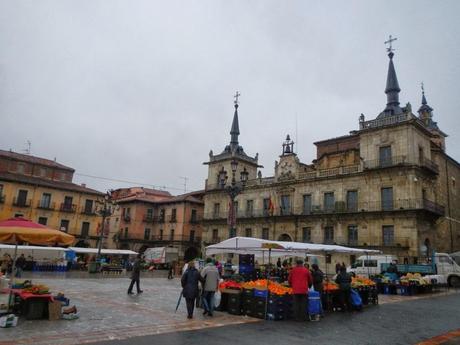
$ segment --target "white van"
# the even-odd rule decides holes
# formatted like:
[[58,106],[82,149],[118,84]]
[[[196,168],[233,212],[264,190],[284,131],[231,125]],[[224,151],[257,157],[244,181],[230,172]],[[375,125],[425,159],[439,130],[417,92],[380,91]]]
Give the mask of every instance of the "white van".
[[397,260],[397,257],[392,255],[365,255],[359,257],[352,266],[348,268],[347,271],[358,275],[367,277],[372,275],[381,274],[381,264],[384,263],[388,263],[388,264]]

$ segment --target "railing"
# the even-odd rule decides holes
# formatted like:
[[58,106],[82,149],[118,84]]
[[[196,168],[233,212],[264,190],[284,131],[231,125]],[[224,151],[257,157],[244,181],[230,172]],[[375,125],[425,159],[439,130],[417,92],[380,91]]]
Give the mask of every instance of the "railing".
[[81,214],[88,215],[96,215],[97,213],[96,214],[96,209],[92,207],[91,208],[83,207],[81,209]]
[[149,215],[147,214],[143,216],[143,222],[146,223],[154,223],[155,217],[153,215]]
[[167,221],[171,223],[176,223],[177,221],[177,216],[175,215],[168,215],[167,217]]
[[193,224],[197,224],[201,222],[203,218],[204,217],[198,216],[194,216],[196,217],[191,217],[190,219],[190,223]]
[[16,197],[15,197],[13,201],[13,206],[20,207],[30,207],[31,205],[31,199],[20,199]]
[[379,119],[375,119],[373,120],[360,122],[360,130],[381,127],[391,125],[409,120],[407,115],[405,114],[398,114],[400,115],[395,115],[389,116]]
[[122,220],[126,223],[130,223],[131,221],[131,216],[128,214],[126,214],[122,216]]
[[[310,209],[301,207],[285,209],[277,208],[272,212],[266,209],[254,209],[250,212],[243,210],[238,210],[236,216],[239,219],[278,216],[310,216],[326,214],[341,214],[367,212],[388,212],[412,210],[425,210],[441,216],[444,215],[445,210],[444,207],[432,201],[425,199],[397,199],[399,200],[377,201],[354,203],[347,204],[345,201],[338,201],[330,207],[322,205],[312,205]],[[217,215],[212,212],[204,214],[204,219],[209,220],[227,219],[227,212],[221,212]]]
[[221,238],[219,237],[213,237],[209,240],[205,242],[210,245],[212,244],[215,244],[221,242]]
[[60,211],[62,212],[75,213],[76,211],[76,206],[75,204],[71,204],[61,203],[60,207]]
[[5,195],[0,195],[0,204],[5,202]]
[[426,158],[422,157],[420,160],[420,162],[421,166],[432,171],[437,174],[439,174],[439,168],[437,164],[430,160]]
[[371,169],[384,168],[402,165],[411,165],[411,164],[408,159],[407,156],[392,156],[385,159],[382,159],[368,160],[364,162],[364,168],[367,169]]
[[49,210],[54,210],[55,208],[55,204],[53,201],[52,203],[50,202],[47,203],[43,202],[41,200],[37,202],[37,207],[38,209]]

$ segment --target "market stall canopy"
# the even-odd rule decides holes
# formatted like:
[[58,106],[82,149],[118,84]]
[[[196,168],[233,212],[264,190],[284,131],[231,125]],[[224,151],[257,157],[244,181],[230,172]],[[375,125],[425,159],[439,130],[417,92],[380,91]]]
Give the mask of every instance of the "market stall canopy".
[[226,253],[247,254],[254,254],[270,250],[272,255],[288,254],[298,256],[303,256],[307,253],[380,253],[380,251],[368,249],[354,248],[336,245],[330,245],[307,243],[265,240],[261,239],[246,237],[234,237],[213,245],[211,245],[205,248],[206,255],[210,255]]
[[[68,249],[61,247],[51,247],[29,246],[25,246],[19,245],[21,246],[17,246],[17,253],[27,255],[25,256],[32,255],[34,260],[51,259],[57,258],[55,259],[63,258],[64,253]],[[7,253],[14,256],[16,245],[0,244],[0,255]]]
[[[128,250],[108,249],[101,249],[101,254],[106,255],[137,255],[138,253],[134,251]],[[76,252],[74,253],[85,254],[97,254],[98,250],[97,248],[92,248],[74,247],[70,247],[67,249]]]
[[75,239],[73,236],[61,231],[52,229],[42,225],[23,218],[18,217],[2,221],[0,221],[0,243],[5,243],[16,244],[19,242],[24,242],[42,245],[65,245],[63,246],[71,245]]

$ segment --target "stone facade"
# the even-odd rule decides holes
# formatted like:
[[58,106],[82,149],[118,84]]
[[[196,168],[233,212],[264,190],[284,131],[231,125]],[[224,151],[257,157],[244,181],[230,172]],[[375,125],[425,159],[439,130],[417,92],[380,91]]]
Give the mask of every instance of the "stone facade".
[[[378,249],[387,254],[397,255],[401,261],[417,262],[431,251],[451,251],[460,250],[459,204],[459,192],[460,165],[445,152],[444,134],[432,120],[431,107],[427,109],[425,95],[418,116],[412,113],[411,104],[399,108],[399,89],[392,60],[394,54],[390,54],[389,80],[386,91],[388,100],[387,107],[375,120],[365,121],[363,114],[360,119],[359,128],[342,137],[316,142],[317,157],[310,165],[300,162],[293,149],[294,144],[288,137],[283,146],[283,153],[275,164],[273,176],[263,178],[257,171],[257,155],[248,166],[246,153],[241,157],[242,148],[227,155],[221,154],[222,158],[218,160],[210,153],[208,176],[204,201],[204,223],[203,246],[224,240],[233,235],[255,237],[268,239],[340,244],[354,247]],[[232,160],[241,162],[235,175],[245,168],[251,177],[244,184],[242,192],[235,198],[236,222],[236,232],[230,232],[227,219],[231,205],[225,187],[228,183],[226,176]],[[354,260],[353,256],[345,259]]]

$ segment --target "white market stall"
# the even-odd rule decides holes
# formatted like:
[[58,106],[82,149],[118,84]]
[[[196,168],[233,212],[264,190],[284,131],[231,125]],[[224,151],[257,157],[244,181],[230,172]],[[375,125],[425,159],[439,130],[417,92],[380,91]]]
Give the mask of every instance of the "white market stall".
[[[48,260],[63,259],[65,255],[66,248],[58,247],[43,247],[39,246],[17,245],[17,254],[19,255],[24,254],[26,257],[30,255],[37,261],[44,260]],[[16,245],[0,244],[0,255],[4,255],[6,253],[12,256],[14,254],[15,246]]]
[[[137,255],[138,253],[134,251],[129,250],[113,249],[101,249],[101,254],[104,255]],[[98,248],[92,248],[74,247],[70,247],[66,249],[74,252],[78,254],[97,254],[98,252]]]

